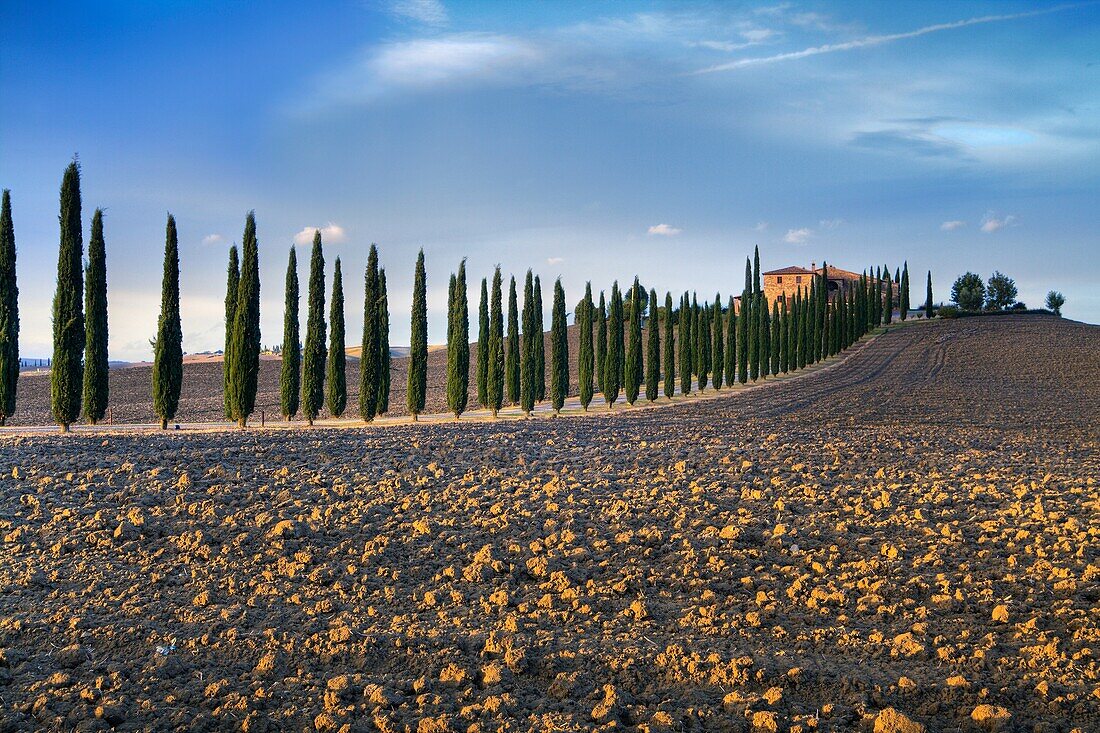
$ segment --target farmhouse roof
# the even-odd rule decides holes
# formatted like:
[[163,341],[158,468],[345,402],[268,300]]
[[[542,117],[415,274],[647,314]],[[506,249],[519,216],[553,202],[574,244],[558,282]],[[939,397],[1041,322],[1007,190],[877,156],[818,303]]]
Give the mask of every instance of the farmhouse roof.
[[814,274],[811,270],[797,266],[789,266],[784,268],[770,271],[763,273],[765,275],[775,275],[798,274]]

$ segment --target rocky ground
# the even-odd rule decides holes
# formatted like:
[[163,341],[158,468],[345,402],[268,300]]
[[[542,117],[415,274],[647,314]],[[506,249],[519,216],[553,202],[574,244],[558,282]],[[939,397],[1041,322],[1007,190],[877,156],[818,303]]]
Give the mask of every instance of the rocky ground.
[[0,437],[0,730],[291,730],[474,731],[689,730],[1060,731],[1100,729],[1100,425],[1100,329],[1042,316],[917,323],[888,332],[832,369],[715,400],[587,418],[338,430]]

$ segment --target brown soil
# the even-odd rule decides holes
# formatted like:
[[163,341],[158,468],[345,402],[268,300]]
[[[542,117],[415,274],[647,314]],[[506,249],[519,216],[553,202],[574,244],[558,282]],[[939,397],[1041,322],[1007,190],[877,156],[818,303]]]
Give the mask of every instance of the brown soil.
[[1043,730],[1100,730],[1100,520],[1100,329],[1041,316],[917,323],[886,333],[832,369],[718,399],[589,418],[332,430],[0,437],[0,730],[199,730],[576,731],[615,727],[636,730]]

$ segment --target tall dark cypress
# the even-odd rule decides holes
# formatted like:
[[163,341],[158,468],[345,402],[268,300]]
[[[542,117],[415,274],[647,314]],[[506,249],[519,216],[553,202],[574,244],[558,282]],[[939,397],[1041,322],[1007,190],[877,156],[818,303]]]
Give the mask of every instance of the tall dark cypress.
[[724,383],[732,387],[737,379],[736,369],[737,361],[736,325],[735,300],[731,294],[728,300],[727,311],[725,317],[725,346],[723,367],[724,371]]
[[534,357],[536,373],[535,387],[536,391],[536,401],[540,402],[546,399],[546,376],[544,303],[542,295],[540,278],[537,274],[534,278],[534,292],[536,337],[534,341],[535,353]]
[[427,361],[427,326],[426,277],[424,253],[422,248],[418,255],[415,268],[411,320],[411,335],[410,358],[407,376],[407,407],[415,422],[424,408],[426,399]]
[[487,380],[488,368],[488,330],[489,326],[488,283],[487,279],[483,277],[481,285],[481,293],[479,303],[479,320],[477,357],[477,385],[477,403],[483,408],[488,406]]
[[326,388],[326,404],[331,415],[335,418],[341,417],[346,409],[347,401],[346,374],[346,346],[343,287],[342,282],[342,270],[340,258],[335,259],[329,318],[329,340]]
[[538,376],[538,372],[535,361],[537,354],[536,340],[541,340],[542,334],[536,332],[537,324],[535,315],[534,282],[532,270],[528,270],[525,278],[522,332],[521,375],[520,396],[521,409],[528,417],[534,406],[538,392],[535,382]]
[[899,314],[900,320],[904,322],[907,318],[910,307],[910,291],[908,266],[906,260],[903,265],[899,287]]
[[593,396],[594,363],[593,344],[593,314],[594,308],[592,300],[591,283],[587,281],[584,297],[577,306],[575,316],[578,332],[579,349],[578,360],[579,394],[580,402],[583,410],[587,411]]
[[377,413],[379,390],[379,330],[378,307],[379,300],[378,255],[376,244],[371,245],[364,277],[364,302],[363,331],[361,347],[359,409],[361,417],[368,422],[372,421]]
[[680,387],[681,395],[691,395],[693,368],[691,342],[691,311],[688,293],[686,291],[681,298],[678,314],[678,331],[677,335]]
[[258,245],[254,212],[249,212],[242,244],[241,278],[239,283],[233,333],[233,357],[231,387],[231,401],[234,417],[241,428],[247,427],[247,420],[254,410],[257,388],[261,339],[260,324],[260,286],[258,262]]
[[612,287],[609,306],[607,355],[604,371],[604,398],[610,410],[618,397],[621,385],[620,378],[623,373],[622,364],[624,355],[623,334],[623,300],[616,280]]
[[555,415],[560,411],[569,392],[569,365],[567,320],[564,290],[559,277],[555,282],[552,311],[551,328],[551,355],[550,396]]
[[57,286],[53,303],[53,353],[51,375],[51,406],[53,415],[63,432],[68,432],[70,424],[80,415],[85,337],[83,302],[83,247],[81,213],[80,177],[78,165],[74,160],[65,170],[60,195],[60,235]]
[[758,294],[762,292],[761,279],[761,272],[759,246],[755,246],[754,249],[753,276],[753,289],[754,293]]
[[701,308],[693,301],[693,309],[696,313],[695,320],[693,324],[693,334],[695,346],[694,354],[698,387],[700,392],[704,392],[708,383],[710,352],[710,334],[706,302]]
[[289,253],[285,284],[284,329],[281,353],[280,388],[281,408],[284,418],[289,420],[295,416],[299,408],[300,385],[300,348],[299,325],[299,289],[295,248],[291,246]]
[[885,279],[884,314],[884,323],[888,325],[892,323],[892,313],[894,306],[893,287],[894,283],[890,277],[888,267],[884,267]]
[[377,352],[378,376],[378,386],[376,398],[376,415],[385,415],[389,410],[389,400],[391,388],[391,362],[389,334],[390,330],[390,320],[388,306],[388,288],[385,268],[379,268],[378,283],[379,300],[376,315],[378,322],[378,348]]
[[723,307],[720,294],[716,293],[716,297],[712,310],[712,322],[713,326],[712,337],[712,356],[711,360],[713,384],[716,390],[720,390],[723,385],[725,358],[724,326]]
[[773,302],[771,321],[771,330],[769,342],[770,360],[770,373],[774,375],[778,374],[780,370],[781,329],[780,316],[778,302]]
[[760,315],[760,302],[755,292],[750,292],[748,298],[750,303],[748,331],[748,346],[749,376],[754,381],[758,379],[760,358],[759,354],[760,344],[759,332],[761,320]]
[[19,328],[18,297],[15,238],[9,189],[2,192],[2,203],[0,207],[0,427],[15,413],[19,371],[19,352],[18,348]]
[[310,263],[309,286],[307,297],[307,326],[304,347],[301,386],[301,410],[309,425],[313,424],[321,409],[324,401],[324,381],[327,357],[325,311],[325,283],[323,247],[320,231],[315,229],[312,245]]
[[521,340],[519,326],[519,316],[516,281],[514,276],[510,276],[507,318],[507,331],[506,352],[503,356],[504,360],[504,393],[503,400],[512,405],[520,403]]
[[[504,399],[506,371],[504,348],[504,333],[502,307],[502,277],[499,265],[494,272],[491,294],[487,381],[488,406],[495,419]],[[515,281],[513,276],[511,280],[510,308],[514,313],[515,305]],[[508,348],[518,350],[518,335],[516,343]]]
[[233,420],[233,413],[230,401],[230,382],[232,371],[232,333],[235,320],[235,315],[240,274],[238,248],[234,245],[230,247],[227,275],[227,282],[225,302],[225,333],[223,349],[223,400],[225,417],[229,420]]
[[740,302],[740,311],[736,316],[736,354],[738,362],[738,370],[737,379],[739,383],[744,384],[748,382],[751,345],[751,330],[749,325],[752,320],[751,305],[752,296],[750,289],[746,287],[743,291]]
[[790,364],[791,324],[790,311],[788,305],[788,298],[784,298],[781,311],[779,352],[780,354],[780,371],[785,374],[790,371]]
[[626,400],[629,405],[633,405],[639,395],[640,387],[639,373],[642,367],[642,342],[640,286],[637,277],[630,291],[630,307],[628,335],[624,371],[624,391]]
[[925,310],[925,319],[930,319],[934,316],[933,303],[933,294],[931,273],[929,269],[927,276],[926,295],[924,308]]
[[598,309],[596,315],[596,324],[595,373],[595,385],[598,392],[603,395],[605,384],[605,374],[607,350],[607,309],[604,294],[601,290]]
[[801,287],[796,295],[795,308],[796,318],[795,329],[795,335],[796,343],[794,349],[795,362],[793,366],[797,369],[804,369],[807,363],[806,342],[806,299],[803,297],[804,291]]
[[465,266],[465,258],[461,262],[455,282],[454,297],[451,308],[451,328],[450,347],[448,351],[448,405],[456,419],[460,418],[468,403],[469,361],[469,331],[467,290]]
[[883,322],[883,298],[884,296],[881,267],[875,267],[875,273],[874,290],[872,298],[873,306],[873,323],[876,328]]
[[96,209],[93,218],[89,243],[86,277],[86,299],[85,303],[86,331],[83,388],[84,417],[91,424],[97,424],[106,413],[109,395],[108,326],[105,242],[103,234],[102,210]]
[[154,411],[160,420],[161,429],[166,429],[168,421],[175,417],[181,392],[183,367],[182,332],[180,317],[179,264],[177,232],[174,218],[169,213],[166,228],[166,240],[163,271],[161,308],[155,345],[154,361],[152,377]]
[[663,325],[663,392],[665,397],[671,399],[675,393],[675,379],[676,375],[675,364],[675,349],[673,325],[673,303],[671,293],[666,290]]
[[651,403],[658,398],[660,385],[660,322],[657,295],[655,289],[651,288],[648,301],[649,307],[647,326],[647,351],[645,359],[646,379],[646,397]]
[[758,372],[761,379],[766,379],[770,372],[771,326],[771,320],[768,307],[767,299],[763,292],[759,292],[757,297],[759,320],[759,338],[760,342],[758,346]]

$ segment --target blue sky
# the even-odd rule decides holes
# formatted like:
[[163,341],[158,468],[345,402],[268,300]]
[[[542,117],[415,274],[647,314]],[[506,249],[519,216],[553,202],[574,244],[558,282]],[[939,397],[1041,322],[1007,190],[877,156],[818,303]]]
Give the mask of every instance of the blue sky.
[[946,298],[951,281],[968,268],[985,276],[996,268],[1016,278],[1022,300],[1037,307],[1049,288],[1064,292],[1068,317],[1100,323],[1100,5],[1015,2],[813,3],[466,3],[443,0],[347,0],[336,2],[6,2],[0,9],[0,186],[11,188],[19,256],[24,355],[49,355],[51,299],[56,269],[58,187],[64,167],[76,152],[82,165],[86,222],[96,206],[106,209],[112,358],[145,358],[156,324],[165,215],[175,214],[181,238],[185,350],[220,349],[225,260],[249,209],[256,209],[261,250],[263,341],[280,340],[286,254],[297,238],[302,263],[309,230],[324,227],[327,260],[343,259],[350,340],[360,331],[361,276],[370,242],[378,242],[390,285],[394,344],[406,343],[413,264],[419,246],[427,252],[431,341],[443,341],[447,276],[466,255],[473,285],[497,263],[516,276],[533,266],[547,284],[560,274],[572,305],[589,279],[599,288],[640,275],[647,287],[707,294],[740,290],[745,258],[758,243],[765,268],[827,261],[853,269],[909,261],[918,303],[926,270],[932,269],[937,299]]

